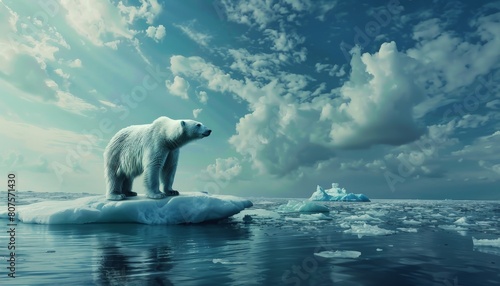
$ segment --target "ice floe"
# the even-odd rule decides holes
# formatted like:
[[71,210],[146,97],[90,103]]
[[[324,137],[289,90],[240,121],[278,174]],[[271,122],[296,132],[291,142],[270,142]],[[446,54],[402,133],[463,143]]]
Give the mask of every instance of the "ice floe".
[[361,254],[362,253],[358,251],[342,250],[337,250],[335,251],[323,251],[318,253],[314,253],[314,255],[325,258],[358,258]]
[[[17,219],[25,223],[50,224],[71,224],[127,222],[149,224],[166,224],[197,223],[222,219],[234,215],[247,208],[252,206],[252,201],[234,196],[218,195],[211,195],[199,192],[184,192],[178,196],[155,200],[142,196],[133,197],[120,201],[109,201],[103,196],[84,197],[70,201],[46,201],[18,207]],[[0,212],[0,218],[7,218],[7,212]]]
[[344,234],[345,233],[357,235],[359,236],[357,237],[368,236],[387,235],[396,233],[396,231],[389,230],[381,228],[375,225],[369,225],[365,223],[362,225],[352,225],[351,224],[350,229],[344,230]]
[[496,239],[477,239],[473,237],[472,238],[474,247],[475,246],[483,246],[496,247],[500,247],[500,238]]
[[291,200],[285,205],[283,205],[279,206],[277,210],[281,212],[310,212],[314,213],[323,212],[329,212],[329,210],[326,206],[317,204],[309,201],[299,201]]

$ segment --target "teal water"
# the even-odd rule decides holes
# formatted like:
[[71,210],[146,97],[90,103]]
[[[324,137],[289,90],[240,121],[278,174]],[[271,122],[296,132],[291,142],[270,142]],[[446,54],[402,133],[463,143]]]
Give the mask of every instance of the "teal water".
[[[500,285],[500,247],[475,247],[471,238],[492,239],[500,237],[500,206],[499,202],[447,201],[377,201],[370,203],[325,203],[330,209],[327,220],[314,220],[298,213],[275,213],[277,206],[286,203],[287,199],[254,199],[254,208],[234,218],[212,223],[189,225],[93,224],[85,225],[37,225],[18,223],[16,230],[16,278],[8,278],[6,236],[1,236],[2,275],[0,285],[262,285]],[[365,224],[396,232],[388,235],[364,234],[360,236],[346,232],[350,225]],[[360,251],[361,255],[356,258],[323,258],[313,253],[337,250]],[[467,224],[459,226],[453,222],[462,217],[466,218]],[[406,232],[413,228],[418,232]],[[246,223],[242,218],[247,213]]]

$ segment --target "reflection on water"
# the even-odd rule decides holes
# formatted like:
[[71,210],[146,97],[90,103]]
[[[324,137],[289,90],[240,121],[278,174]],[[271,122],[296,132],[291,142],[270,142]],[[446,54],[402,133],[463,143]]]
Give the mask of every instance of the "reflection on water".
[[[59,225],[38,225],[18,224],[17,235],[18,249],[17,278],[5,284],[2,277],[0,285],[232,285],[500,285],[500,256],[494,252],[475,251],[471,239],[472,235],[483,235],[488,232],[498,236],[498,225],[494,224],[496,213],[484,207],[477,208],[485,217],[477,216],[473,208],[462,211],[463,207],[448,206],[448,216],[438,216],[435,210],[422,204],[421,209],[412,210],[406,205],[388,207],[374,204],[359,205],[332,205],[331,221],[302,222],[256,217],[249,223],[244,223],[241,219],[209,224],[172,226],[127,224]],[[360,214],[364,207],[366,212],[381,219],[377,225],[389,229],[408,227],[394,218],[409,216],[405,221],[420,220],[417,233],[400,232],[386,236],[366,236],[359,238],[355,235],[344,233],[345,227],[340,226],[344,218]],[[461,213],[465,211],[472,221],[488,221],[482,229],[479,224],[470,225],[465,232],[451,231],[436,227],[457,218],[448,218],[450,212]],[[361,256],[355,259],[318,257],[314,253],[330,250],[353,250],[361,252]],[[6,256],[6,249],[2,247],[0,256]],[[300,214],[286,214],[296,217]]]

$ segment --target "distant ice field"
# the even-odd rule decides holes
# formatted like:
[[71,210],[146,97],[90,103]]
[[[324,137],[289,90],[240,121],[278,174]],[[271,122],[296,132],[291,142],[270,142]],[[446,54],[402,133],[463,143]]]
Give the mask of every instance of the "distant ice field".
[[[18,255],[19,277],[14,285],[51,285],[55,282],[60,284],[103,285],[140,285],[398,285],[500,285],[500,201],[460,201],[382,200],[373,199],[369,202],[338,202],[310,201],[305,198],[244,198],[222,197],[233,202],[252,202],[253,206],[240,206],[242,210],[228,218],[201,223],[185,222],[179,225],[155,224],[134,221],[115,223],[94,223],[74,224],[59,224],[17,223],[16,238],[19,242]],[[88,202],[94,195],[80,194],[18,192],[18,199],[23,209],[34,203],[55,201],[69,208],[77,202]],[[214,205],[208,205],[205,211],[225,205],[219,201]],[[0,245],[6,244],[7,235],[0,235]],[[7,248],[0,249],[0,256],[8,257]],[[0,204],[0,212],[6,208],[5,204]]]

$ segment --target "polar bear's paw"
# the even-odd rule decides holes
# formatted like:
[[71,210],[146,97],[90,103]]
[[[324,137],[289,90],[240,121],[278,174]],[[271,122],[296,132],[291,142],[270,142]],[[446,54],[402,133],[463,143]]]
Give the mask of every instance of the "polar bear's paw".
[[178,196],[179,194],[179,192],[175,190],[167,190],[169,191],[165,191],[166,196]]
[[162,199],[166,197],[167,196],[163,193],[159,192],[155,193],[151,193],[147,194],[147,197],[153,199]]
[[107,194],[107,198],[108,200],[117,201],[125,199],[125,195],[123,194]]
[[137,193],[132,191],[128,191],[130,192],[126,192],[123,194],[127,197],[130,197],[137,196]]

